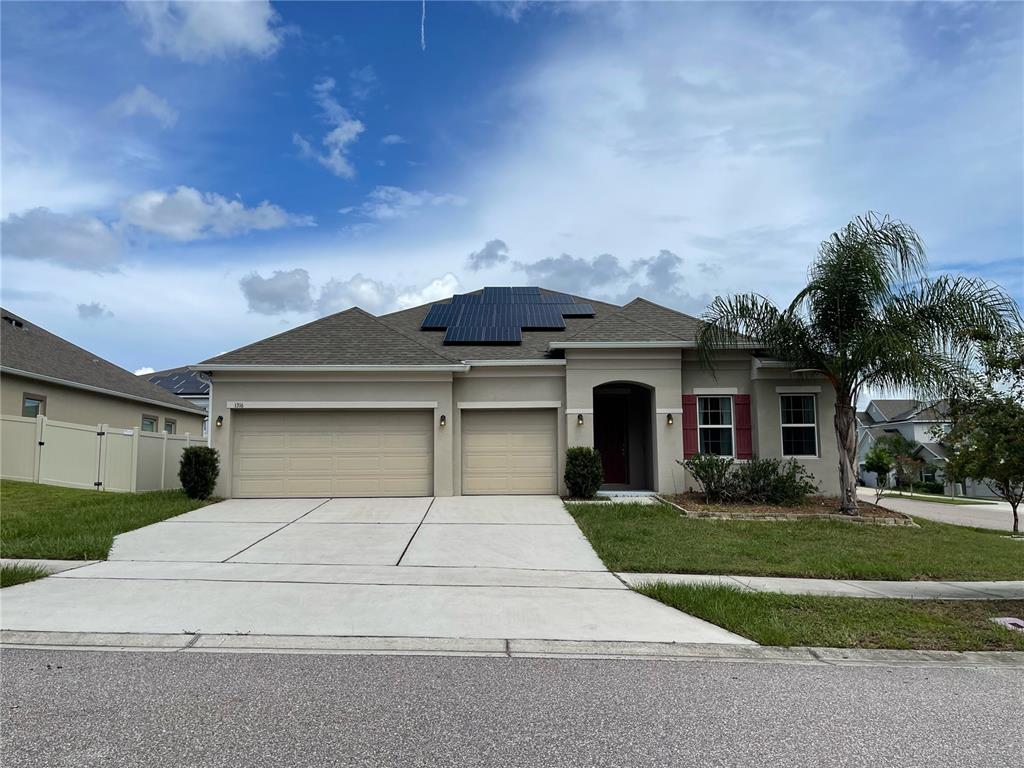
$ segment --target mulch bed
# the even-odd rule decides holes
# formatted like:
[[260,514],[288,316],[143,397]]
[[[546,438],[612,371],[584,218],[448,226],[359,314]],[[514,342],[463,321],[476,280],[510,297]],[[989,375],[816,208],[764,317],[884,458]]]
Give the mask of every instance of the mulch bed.
[[764,520],[768,521],[779,520],[824,519],[887,525],[915,525],[910,516],[863,501],[858,502],[858,515],[853,516],[840,514],[838,498],[823,496],[809,496],[801,504],[781,506],[776,505],[734,502],[706,503],[703,494],[693,493],[660,496],[661,498],[676,507],[687,516],[723,519]]

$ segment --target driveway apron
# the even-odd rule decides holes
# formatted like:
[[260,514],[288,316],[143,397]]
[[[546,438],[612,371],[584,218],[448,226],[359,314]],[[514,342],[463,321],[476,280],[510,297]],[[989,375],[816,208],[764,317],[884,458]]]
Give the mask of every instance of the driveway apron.
[[750,641],[634,593],[605,568],[556,496],[504,496],[378,499],[232,499],[118,536],[108,560],[3,591],[2,629],[55,632],[174,633],[447,638],[479,638],[734,643]]

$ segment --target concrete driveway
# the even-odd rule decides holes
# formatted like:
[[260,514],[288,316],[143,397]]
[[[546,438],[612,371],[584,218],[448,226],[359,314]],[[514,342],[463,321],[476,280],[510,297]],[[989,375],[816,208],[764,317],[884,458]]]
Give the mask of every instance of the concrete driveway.
[[295,499],[229,500],[117,537],[109,560],[4,590],[0,627],[9,630],[114,633],[179,633],[382,637],[473,638],[724,643],[749,643],[746,639],[634,593],[605,568],[556,496],[380,499]]
[[[1008,502],[994,501],[976,504],[950,504],[906,498],[883,496],[879,503],[882,506],[906,514],[944,523],[1012,532],[1012,509]],[[858,488],[858,498],[864,501],[875,503],[875,494],[873,490]]]

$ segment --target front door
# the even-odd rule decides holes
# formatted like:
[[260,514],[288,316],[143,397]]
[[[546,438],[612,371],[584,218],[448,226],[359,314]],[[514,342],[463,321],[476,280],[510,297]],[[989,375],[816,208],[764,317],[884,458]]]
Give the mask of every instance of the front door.
[[601,456],[604,473],[604,484],[629,484],[628,427],[628,396],[616,394],[594,394],[595,447]]

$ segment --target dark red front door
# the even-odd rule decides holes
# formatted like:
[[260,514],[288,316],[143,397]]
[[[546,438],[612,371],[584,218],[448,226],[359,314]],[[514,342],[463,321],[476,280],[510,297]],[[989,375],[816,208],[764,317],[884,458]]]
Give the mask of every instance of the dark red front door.
[[601,456],[604,474],[604,483],[609,484],[629,484],[628,437],[628,422],[627,397],[620,395],[594,395],[594,411],[595,447]]

